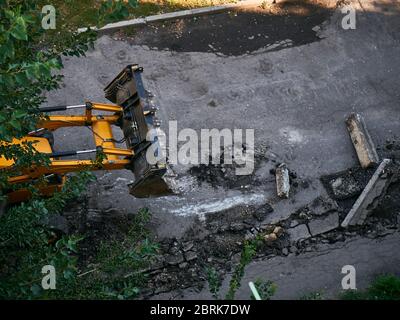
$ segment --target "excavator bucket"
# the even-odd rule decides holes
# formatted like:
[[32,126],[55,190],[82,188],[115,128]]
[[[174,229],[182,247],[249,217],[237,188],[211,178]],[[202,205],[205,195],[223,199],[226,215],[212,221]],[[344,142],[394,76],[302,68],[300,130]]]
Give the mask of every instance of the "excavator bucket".
[[173,193],[169,184],[164,176],[167,170],[167,163],[164,157],[158,157],[156,163],[153,161],[149,162],[146,156],[147,152],[163,152],[156,134],[160,124],[155,115],[157,109],[151,104],[151,96],[144,88],[141,76],[143,69],[136,64],[126,66],[122,71],[104,90],[107,99],[123,108],[123,115],[120,121],[119,125],[123,132],[127,147],[135,152],[127,169],[131,170],[135,177],[135,182],[129,185],[130,193],[136,197],[141,198],[167,195]]

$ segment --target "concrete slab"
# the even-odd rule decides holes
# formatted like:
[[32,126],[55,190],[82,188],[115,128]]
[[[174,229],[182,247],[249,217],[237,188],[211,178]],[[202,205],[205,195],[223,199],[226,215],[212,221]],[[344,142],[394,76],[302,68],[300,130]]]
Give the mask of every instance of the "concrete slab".
[[340,226],[339,225],[339,216],[338,212],[334,212],[324,217],[311,220],[308,224],[309,229],[312,236],[314,236],[322,234],[335,229]]
[[310,237],[312,237],[311,236],[306,225],[304,224],[303,224],[296,226],[297,227],[287,229],[287,234],[288,232],[291,241],[296,242],[300,240],[306,239]]
[[384,159],[379,166],[363,191],[356,201],[344,220],[341,225],[342,227],[346,227],[354,225],[359,225],[363,224],[366,218],[375,208],[378,202],[379,198],[384,192],[388,186],[390,182],[390,175],[386,171],[391,161],[390,159]]
[[368,131],[364,120],[360,114],[352,113],[346,120],[348,130],[359,160],[362,167],[365,168],[371,167],[379,162],[379,157],[376,150],[372,139]]
[[320,216],[324,215],[329,212],[338,210],[338,204],[334,200],[329,197],[320,196],[314,200],[308,206],[308,207],[312,214],[316,216]]
[[276,183],[277,193],[278,197],[283,198],[289,198],[290,186],[289,175],[289,171],[286,165],[287,164],[280,164],[277,168],[275,173],[276,177]]

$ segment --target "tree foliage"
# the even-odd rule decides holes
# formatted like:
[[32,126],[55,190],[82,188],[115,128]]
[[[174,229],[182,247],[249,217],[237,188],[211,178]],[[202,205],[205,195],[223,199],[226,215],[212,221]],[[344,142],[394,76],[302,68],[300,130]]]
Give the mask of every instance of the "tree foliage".
[[[65,25],[57,25],[57,30],[43,30],[42,25],[42,6],[49,3],[39,0],[0,0],[0,156],[15,161],[12,170],[0,169],[0,202],[6,199],[5,193],[14,187],[8,184],[9,177],[20,173],[23,168],[28,168],[34,165],[48,165],[49,160],[46,155],[36,152],[32,142],[25,142],[19,145],[12,143],[14,138],[21,138],[36,129],[37,123],[45,117],[39,110],[39,106],[46,102],[46,92],[59,88],[62,81],[60,71],[63,67],[62,56],[82,57],[94,43],[97,34],[89,29],[85,32],[80,33]],[[49,198],[40,198],[34,188],[28,184],[24,186],[34,193],[30,201],[17,205],[9,206],[4,214],[0,215],[0,298],[30,298],[47,297],[39,285],[42,276],[40,272],[42,265],[52,264],[60,271],[65,281],[72,279],[76,271],[76,256],[77,244],[81,238],[75,236],[52,240],[53,234],[43,221],[51,214],[59,213],[69,200],[81,193],[91,176],[84,172],[69,178],[62,191]],[[136,1],[104,1],[98,11],[98,23],[110,22],[125,16],[127,7],[136,5]]]

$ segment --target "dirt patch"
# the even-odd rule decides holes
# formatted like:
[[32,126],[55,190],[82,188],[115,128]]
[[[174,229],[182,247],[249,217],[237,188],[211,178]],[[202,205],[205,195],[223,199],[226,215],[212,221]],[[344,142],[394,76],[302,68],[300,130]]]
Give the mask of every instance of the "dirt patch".
[[397,136],[392,139],[387,139],[383,146],[384,147],[377,148],[378,152],[381,156],[383,158],[387,158],[400,160],[400,140]]
[[203,164],[189,168],[189,175],[196,177],[199,184],[203,183],[207,183],[216,188],[219,187],[223,187],[229,189],[242,189],[250,185],[255,186],[262,184],[259,180],[254,177],[254,173],[250,175],[237,176],[235,172],[237,166],[233,164],[226,164],[222,163],[217,165],[207,164]]
[[124,238],[132,224],[133,216],[131,215],[122,214],[112,209],[107,211],[103,211],[88,209],[85,199],[83,198],[78,201],[69,205],[67,210],[64,211],[63,216],[68,220],[68,233],[84,235],[83,240],[79,242],[79,258],[78,263],[79,267],[84,266],[93,261],[96,257],[97,252],[102,241],[120,240]]
[[322,2],[310,0],[294,1],[289,0],[270,6],[262,6],[244,10],[236,10],[230,12],[184,19],[167,22],[150,24],[136,32],[129,40],[134,45],[146,45],[154,49],[164,49],[180,52],[214,52],[226,55],[240,55],[253,52],[264,47],[269,51],[274,51],[289,47],[299,46],[321,40],[317,35],[318,27],[332,15],[334,8],[326,6]]
[[[237,169],[243,167],[242,165],[235,163],[234,159],[229,163],[225,163],[223,150],[218,157],[219,159],[219,164],[212,164],[212,158],[209,159],[208,164],[202,164],[191,167],[188,171],[188,175],[195,177],[199,184],[206,183],[215,188],[221,187],[225,189],[232,189],[245,191],[257,186],[261,186],[267,183],[275,183],[275,170],[281,162],[274,156],[268,157],[268,147],[264,146],[257,148],[254,152],[254,169],[250,175],[237,175]],[[290,183],[292,188],[292,193],[296,191],[297,188],[308,188],[309,186],[308,182],[304,180],[299,180],[296,172],[289,169]],[[267,175],[263,174],[259,175],[259,170],[265,171],[265,168],[270,168]],[[245,146],[243,146],[243,152],[245,152]]]
[[394,177],[392,178],[392,182],[389,186],[385,194],[382,198],[379,204],[372,214],[373,217],[383,220],[390,224],[394,224],[394,223],[398,222],[400,215],[400,173],[399,175],[400,166],[398,163],[396,168],[394,168],[398,171],[394,173]]
[[377,167],[366,169],[357,166],[334,174],[323,176],[321,177],[321,181],[330,196],[335,199],[341,208],[341,218],[343,218],[351,208],[365,187],[375,171]]
[[[245,189],[250,186],[258,186],[264,183],[255,176],[255,171],[270,160],[265,156],[265,149],[261,152],[255,152],[254,159],[254,169],[250,175],[237,175],[237,169],[243,166],[236,163],[233,155],[228,155],[230,161],[226,161],[223,149],[218,157],[219,159],[218,164],[213,164],[213,159],[211,156],[207,164],[200,164],[200,165],[191,167],[188,172],[192,176],[196,177],[199,184],[203,183],[207,183],[216,188],[218,187],[222,187],[226,189]],[[244,145],[242,152],[246,152],[246,148]]]

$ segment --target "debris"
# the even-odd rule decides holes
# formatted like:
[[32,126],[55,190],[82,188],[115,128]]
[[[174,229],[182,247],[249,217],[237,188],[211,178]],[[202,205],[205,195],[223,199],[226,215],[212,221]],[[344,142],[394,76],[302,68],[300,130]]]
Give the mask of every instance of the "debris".
[[170,265],[176,265],[181,263],[184,262],[183,254],[179,253],[175,255],[167,255],[165,258],[166,263]]
[[277,192],[278,196],[282,198],[288,198],[289,196],[290,187],[289,178],[289,171],[287,168],[286,164],[282,163],[277,168],[275,174],[276,174],[276,178]]
[[54,215],[50,215],[42,222],[47,225],[52,229],[56,230],[64,234],[68,234],[69,232],[68,222],[67,220],[64,216],[57,214],[52,214]]
[[159,256],[155,259],[153,260],[150,266],[151,271],[152,270],[156,270],[160,269],[164,267],[164,258],[161,256]]
[[329,212],[338,210],[338,205],[335,201],[328,197],[325,197],[321,196],[317,198],[313,200],[313,201],[309,206],[309,208],[312,214],[317,216],[321,216]]
[[322,218],[311,220],[308,225],[310,230],[311,235],[314,236],[330,231],[337,228],[339,225],[339,216],[338,212],[333,212],[327,216]]
[[321,27],[317,25],[318,26],[316,26],[311,29],[315,32],[316,32],[320,31]]
[[282,250],[282,254],[285,256],[287,256],[289,252],[287,248],[283,248]]
[[358,166],[343,171],[321,177],[321,180],[324,185],[333,198],[337,200],[343,200],[351,198],[359,195],[365,187],[372,176],[375,170],[372,168],[364,169]]
[[276,240],[277,240],[277,235],[274,233],[270,233],[272,234],[268,234],[264,236],[264,240],[268,243],[270,243]]
[[244,239],[246,240],[250,240],[255,238],[256,236],[256,235],[250,232],[247,232],[245,235]]
[[279,226],[278,226],[274,228],[273,233],[276,234],[277,237],[280,237],[284,232],[283,228]]
[[189,252],[185,252],[185,255],[186,261],[191,261],[197,259],[197,255],[196,252],[192,251],[187,251]]
[[238,222],[234,222],[229,226],[229,230],[234,231],[240,231],[246,229],[246,226],[242,223]]
[[379,157],[377,153],[373,142],[367,130],[366,126],[362,117],[358,114],[352,113],[346,120],[348,130],[359,160],[362,167],[367,168],[376,164],[379,162]]
[[354,196],[355,195],[362,191],[362,190],[357,182],[354,177],[350,176],[346,176],[348,177],[336,177],[338,178],[332,180],[331,183],[332,190],[337,199],[343,199]]
[[347,227],[350,225],[359,225],[363,224],[365,220],[369,213],[373,211],[377,204],[375,200],[381,196],[384,192],[389,184],[390,180],[390,176],[386,171],[387,168],[391,161],[390,159],[384,159],[377,169],[365,188],[342,223],[342,227]]
[[295,242],[302,239],[306,239],[310,237],[312,237],[311,236],[306,225],[302,224],[300,225],[296,226],[298,227],[288,229],[287,231],[290,237],[290,240]]
[[253,217],[259,221],[263,221],[267,214],[273,212],[273,209],[270,204],[266,203],[262,205],[255,210],[252,215],[253,215]]
[[290,252],[293,253],[297,253],[298,251],[297,247],[295,246],[291,246],[290,248]]
[[194,243],[193,241],[189,241],[183,244],[183,251],[185,251],[185,252],[190,250],[194,247]]
[[261,224],[260,229],[263,231],[268,234],[268,233],[272,233],[274,229],[274,226],[270,224],[265,224],[267,225],[262,225]]
[[213,100],[211,100],[207,105],[211,107],[216,107],[217,105],[217,103]]

